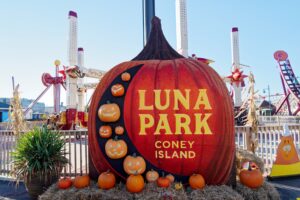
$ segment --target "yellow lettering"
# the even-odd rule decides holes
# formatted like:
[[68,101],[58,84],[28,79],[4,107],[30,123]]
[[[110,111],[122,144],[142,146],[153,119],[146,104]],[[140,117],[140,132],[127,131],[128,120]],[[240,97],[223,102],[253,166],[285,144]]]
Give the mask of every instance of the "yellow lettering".
[[161,149],[161,141],[156,141],[155,144],[155,148],[159,149],[160,147]]
[[165,94],[165,98],[166,100],[165,105],[162,105],[161,102],[161,90],[154,90],[155,100],[155,107],[159,110],[166,110],[170,105],[170,90],[164,90]]
[[139,110],[153,110],[153,105],[145,105],[145,96],[146,90],[138,90],[139,96]]
[[156,130],[155,129],[154,135],[160,135],[160,131],[163,130],[165,130],[165,134],[167,135],[171,135],[173,134],[170,128],[169,123],[167,118],[167,114],[159,114],[159,119]]
[[[206,113],[205,115],[204,113],[204,117],[205,118],[201,119],[203,114],[194,114],[195,116],[196,126],[194,135],[195,133],[197,135],[202,134],[211,135],[212,133],[209,126],[208,125],[207,121],[212,114],[210,113]],[[205,131],[202,131],[203,130]]]
[[193,148],[193,145],[195,141],[187,141],[189,145],[190,148]]
[[193,109],[196,110],[196,109],[200,109],[200,105],[204,105],[204,109],[209,110],[207,109],[211,109],[211,106],[208,99],[207,93],[207,89],[199,89],[199,92],[197,100]]
[[[140,120],[140,128],[139,135],[146,135],[146,128],[149,128],[153,126],[154,124],[154,117],[153,119],[152,115],[148,114],[139,114]],[[146,120],[148,120],[147,124],[146,121]]]
[[179,104],[178,106],[179,102],[180,102],[182,106],[186,109],[189,109],[190,105],[189,106],[190,98],[190,89],[185,89],[185,96],[182,94],[180,90],[176,89],[174,91],[174,110],[179,110]]
[[[185,129],[184,130],[184,133],[188,135],[192,134],[192,133],[189,127],[190,121],[191,121],[189,116],[186,114],[175,114],[175,122],[176,128],[175,135],[183,134],[181,132],[181,128]],[[183,119],[184,121],[181,120]]]

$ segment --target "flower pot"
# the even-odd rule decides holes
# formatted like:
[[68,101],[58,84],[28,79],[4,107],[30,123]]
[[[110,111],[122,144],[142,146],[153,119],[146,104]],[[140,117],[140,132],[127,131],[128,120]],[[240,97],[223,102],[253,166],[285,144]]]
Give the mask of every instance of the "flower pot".
[[27,178],[26,176],[24,181],[27,192],[28,190],[29,196],[33,199],[37,199],[39,195],[40,195],[47,190],[47,188],[53,184],[54,183],[58,181],[59,177],[59,176],[57,173],[53,172],[49,172],[49,173],[42,176],[38,174],[29,176],[28,174]]

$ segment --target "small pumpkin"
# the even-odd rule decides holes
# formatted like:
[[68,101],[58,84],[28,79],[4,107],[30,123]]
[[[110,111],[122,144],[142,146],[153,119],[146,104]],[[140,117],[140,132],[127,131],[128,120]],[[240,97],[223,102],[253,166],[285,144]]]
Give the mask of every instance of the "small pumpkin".
[[72,180],[69,178],[62,178],[58,181],[57,186],[59,189],[67,189],[71,187],[72,185]]
[[251,161],[247,170],[243,169],[240,173],[239,175],[240,181],[242,184],[252,189],[261,187],[264,181],[263,175],[259,169],[253,169],[251,163]]
[[132,193],[137,193],[141,192],[144,188],[145,185],[143,176],[142,176],[138,174],[136,175],[131,175],[127,178],[126,183],[126,187],[127,191],[131,192]]
[[171,174],[169,174],[165,177],[169,179],[172,184],[175,180],[175,177]]
[[90,177],[88,175],[85,175],[81,176],[76,176],[73,183],[74,187],[78,189],[83,188],[84,188],[90,185]]
[[159,177],[157,180],[157,186],[160,187],[164,188],[168,188],[171,184],[170,180],[166,177],[162,176],[164,177]]
[[107,156],[112,159],[116,159],[123,158],[127,153],[127,145],[125,141],[120,139],[120,141],[116,136],[114,139],[110,139],[106,142],[105,147],[105,151]]
[[123,135],[124,133],[124,128],[122,126],[119,126],[115,127],[115,133],[118,135]]
[[158,172],[152,169],[146,173],[146,180],[149,182],[155,182],[159,177],[159,176]]
[[98,116],[101,121],[106,122],[116,122],[120,117],[120,110],[119,106],[115,103],[109,103],[101,105],[98,111]]
[[136,156],[136,154],[133,154],[133,156],[129,155],[126,157],[123,163],[123,167],[125,172],[128,174],[143,174],[146,169],[146,163],[144,159],[140,156]]
[[111,126],[105,125],[104,125],[100,127],[99,132],[99,133],[102,138],[110,138],[112,134],[112,130]]
[[125,73],[122,73],[121,78],[123,81],[129,81],[131,79],[131,75],[127,72],[123,72]]
[[183,186],[181,182],[179,182],[175,183],[175,186],[174,186],[176,190],[180,190],[184,187]]
[[118,97],[123,96],[125,92],[124,86],[120,84],[116,84],[111,87],[111,92],[113,96]]
[[193,174],[193,175],[189,177],[189,184],[192,189],[201,189],[205,187],[205,180],[202,175],[198,174]]
[[107,190],[113,188],[115,186],[116,180],[115,175],[112,173],[108,171],[106,172],[104,172],[99,175],[98,180],[98,186],[99,188]]

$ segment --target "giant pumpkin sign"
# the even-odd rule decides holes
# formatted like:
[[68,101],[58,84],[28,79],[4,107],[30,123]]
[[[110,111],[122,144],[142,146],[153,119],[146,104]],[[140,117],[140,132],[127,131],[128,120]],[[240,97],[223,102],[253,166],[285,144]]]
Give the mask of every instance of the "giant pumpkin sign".
[[[161,30],[160,20],[155,17],[152,22],[152,28],[148,43],[140,54],[131,61],[121,63],[109,71],[101,81],[94,93],[90,108],[89,119],[89,148],[91,168],[95,169],[99,173],[109,170],[124,179],[131,174],[141,174],[145,176],[148,171],[154,170],[161,174],[172,174],[177,180],[187,184],[189,176],[195,173],[202,174],[207,184],[223,184],[228,181],[234,158],[234,123],[232,102],[225,85],[219,75],[208,65],[196,60],[182,57],[168,44]],[[109,137],[103,136],[103,127],[113,131]],[[115,131],[123,127],[122,134]],[[139,159],[143,159],[145,164]]]

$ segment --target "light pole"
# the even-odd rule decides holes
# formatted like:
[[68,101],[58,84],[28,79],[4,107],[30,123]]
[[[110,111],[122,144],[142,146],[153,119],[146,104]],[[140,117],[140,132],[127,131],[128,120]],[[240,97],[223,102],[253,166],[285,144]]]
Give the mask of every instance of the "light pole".
[[263,93],[266,93],[266,89],[268,92],[268,97],[269,105],[270,117],[272,113],[271,106],[270,93],[270,88],[269,84],[267,88],[263,89]]

